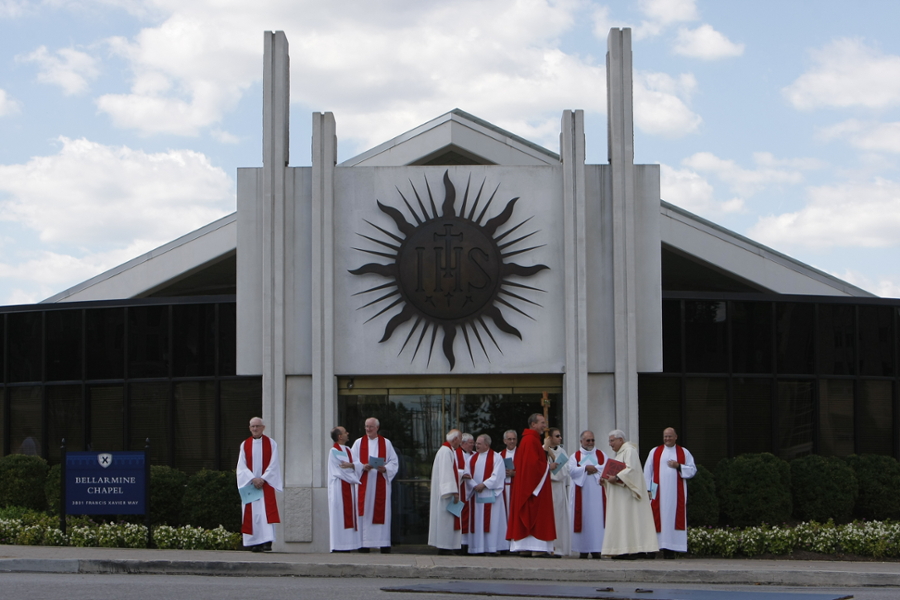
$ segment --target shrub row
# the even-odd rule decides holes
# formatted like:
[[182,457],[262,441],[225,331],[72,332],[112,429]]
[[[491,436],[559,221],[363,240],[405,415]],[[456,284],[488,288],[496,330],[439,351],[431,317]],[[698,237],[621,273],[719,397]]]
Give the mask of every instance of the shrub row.
[[[235,472],[202,470],[190,477],[178,470],[165,466],[150,466],[150,505],[152,525],[168,525],[174,527],[189,525],[211,530],[221,526],[230,531],[239,531],[241,518],[239,493],[235,486]],[[60,480],[61,469],[58,464],[49,469],[45,460],[39,457],[20,455],[9,455],[0,459],[0,508],[15,506],[36,511],[47,511],[58,516],[61,489]],[[124,517],[124,521],[143,522],[143,516]]]
[[892,457],[879,455],[852,455],[845,459],[812,455],[794,459],[789,463],[768,453],[742,455],[720,461],[713,473],[699,465],[697,475],[688,481],[688,523],[693,526],[727,525],[737,527],[749,527],[800,521],[848,523],[854,518],[872,520],[900,520],[900,496],[896,492],[900,487],[900,463]]
[[832,555],[839,554],[848,554],[878,558],[900,558],[900,523],[888,521],[880,522],[856,522],[837,526],[832,520],[826,523],[804,522],[794,527],[780,527],[762,526],[739,529],[690,527],[688,531],[688,549],[690,553],[701,556],[731,557],[738,555],[750,557],[764,555],[788,555],[800,551],[806,551]]
[[[58,519],[44,513],[15,508],[0,511],[0,544],[126,548],[147,548],[147,528],[143,525],[132,523],[95,523],[84,517],[67,521],[67,533],[63,534],[59,527]],[[241,535],[219,527],[210,530],[192,526],[176,527],[162,525],[153,528],[153,542],[158,549],[170,549],[241,550]]]

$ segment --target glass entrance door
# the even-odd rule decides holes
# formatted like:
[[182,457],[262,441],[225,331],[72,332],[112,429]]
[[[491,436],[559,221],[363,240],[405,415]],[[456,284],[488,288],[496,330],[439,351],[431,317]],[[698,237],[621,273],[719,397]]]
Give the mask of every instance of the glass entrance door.
[[552,426],[559,426],[562,417],[561,396],[561,381],[557,377],[548,382],[546,377],[529,381],[519,377],[515,383],[531,383],[536,386],[504,386],[502,379],[495,388],[482,381],[467,381],[472,387],[400,387],[408,385],[446,382],[387,380],[372,378],[342,378],[339,383],[338,423],[346,427],[354,440],[364,434],[364,421],[372,416],[380,420],[380,434],[392,441],[399,460],[399,471],[392,484],[392,544],[427,544],[431,468],[435,454],[443,442],[447,431],[456,428],[476,436],[485,433],[491,437],[494,450],[502,450],[502,432],[513,428],[521,435],[530,414],[543,411],[541,400],[545,391],[550,399],[549,420]]

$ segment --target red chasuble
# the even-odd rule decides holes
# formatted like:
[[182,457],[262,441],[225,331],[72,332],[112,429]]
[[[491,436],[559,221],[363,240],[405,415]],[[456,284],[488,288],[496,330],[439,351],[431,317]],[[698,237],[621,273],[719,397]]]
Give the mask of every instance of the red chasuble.
[[[581,533],[583,529],[583,509],[582,486],[578,486],[573,483],[575,490],[574,504],[573,527],[574,533]],[[606,498],[605,489],[601,485],[602,501],[602,505],[600,508],[603,513],[603,522],[605,528],[606,520]],[[596,452],[595,456],[603,458],[601,462],[597,465],[599,469],[606,461],[606,456],[601,452]],[[575,454],[576,465],[581,463],[582,453],[579,449]]]
[[[263,498],[266,511],[266,519],[269,524],[280,523],[274,488],[267,482],[263,483]],[[270,463],[272,454],[272,447],[270,438],[264,434],[261,438],[262,455],[262,474],[266,471]],[[253,535],[252,503],[246,503],[245,507],[241,532],[248,535]],[[253,472],[253,437],[245,439],[243,447],[247,469]]]
[[[357,529],[357,525],[353,508],[352,497],[352,488],[350,483],[342,480],[341,483],[342,501],[344,525],[344,529]],[[346,446],[346,453],[348,457],[348,462],[353,464],[352,454],[350,448]],[[335,443],[333,447],[340,452],[344,451],[340,444]]]
[[[520,540],[530,536],[543,541],[552,541],[556,539],[552,494],[548,468],[547,456],[543,448],[541,437],[537,432],[531,429],[525,429],[514,457],[514,464],[516,472],[510,495],[510,513],[507,540]],[[534,491],[545,477],[547,478],[537,496],[532,495]]]
[[[376,471],[376,486],[374,502],[374,513],[371,520],[373,524],[385,524],[386,490],[387,481],[386,474]],[[369,471],[361,479],[361,483],[358,492],[358,516],[364,516],[364,508],[367,485],[369,477]],[[368,437],[365,435],[360,444],[359,459],[363,465],[367,464],[369,460]],[[378,456],[387,459],[386,454],[386,445],[384,436],[378,435]]]
[[[489,448],[485,462],[481,481],[484,482],[493,475],[494,451]],[[490,503],[485,503],[483,513],[483,531],[490,534],[491,510],[493,505]],[[474,532],[474,519],[476,499],[477,496],[473,495],[470,500],[469,504],[471,517],[473,521],[470,525],[470,530]],[[477,460],[479,455],[476,451],[473,455],[470,461],[470,472],[474,475]]]
[[[685,513],[686,503],[684,484],[680,471],[677,471],[677,500],[675,526],[675,530],[686,530],[686,517]],[[657,487],[656,499],[651,500],[651,507],[655,523],[656,531],[661,533],[660,491]],[[654,460],[652,481],[659,486],[660,463],[664,446],[659,446],[654,449]],[[685,464],[685,455],[682,446],[675,444],[676,459],[679,464]]]

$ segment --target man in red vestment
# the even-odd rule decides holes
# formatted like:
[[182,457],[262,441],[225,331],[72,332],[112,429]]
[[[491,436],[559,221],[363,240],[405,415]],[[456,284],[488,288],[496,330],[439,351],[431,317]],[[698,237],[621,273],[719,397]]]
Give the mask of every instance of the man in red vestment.
[[510,542],[510,551],[532,556],[553,557],[553,543],[556,538],[553,503],[547,456],[543,446],[543,434],[547,427],[543,414],[535,413],[528,418],[528,429],[524,430],[522,437],[514,457],[515,476],[511,490],[507,538]]
[[242,530],[244,546],[255,552],[271,551],[271,545],[275,538],[274,524],[280,522],[275,495],[275,491],[282,491],[283,485],[277,446],[274,440],[263,434],[265,426],[261,418],[255,417],[248,422],[251,436],[241,444],[236,472],[238,488],[251,487],[262,491],[262,497],[244,504]]

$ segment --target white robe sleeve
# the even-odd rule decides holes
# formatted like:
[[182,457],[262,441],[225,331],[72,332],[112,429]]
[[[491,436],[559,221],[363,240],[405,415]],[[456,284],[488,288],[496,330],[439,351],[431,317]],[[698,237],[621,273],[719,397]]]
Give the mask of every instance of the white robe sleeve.
[[483,482],[488,490],[494,491],[494,495],[496,496],[501,494],[504,488],[505,482],[505,470],[504,459],[497,453],[493,453],[494,461],[492,475],[488,479]]
[[270,438],[272,453],[268,468],[266,470],[261,476],[269,485],[279,492],[283,490],[283,481],[280,466],[279,456],[277,443]]
[[[332,447],[329,451],[329,475],[336,479],[339,479],[351,484],[359,484],[360,482],[359,477],[356,472],[356,460],[353,460],[354,468],[343,468],[340,466],[341,460],[336,457]],[[343,446],[345,452],[350,449],[345,446]]]
[[246,465],[246,458],[244,450],[244,443],[241,443],[239,451],[239,456],[236,468],[237,484],[238,489],[244,487],[250,483],[254,476],[251,470]]
[[577,452],[573,452],[569,457],[568,465],[568,469],[572,484],[582,488],[586,481],[588,475],[584,466],[579,466],[576,457]]
[[[568,457],[566,461],[560,469],[555,475],[551,470],[551,481],[566,481],[569,476],[570,466],[570,460],[569,461]],[[556,462],[555,459],[549,462]]]
[[385,463],[387,482],[390,483],[396,475],[399,469],[399,461],[392,444],[389,440],[385,439],[386,451]]
[[656,451],[656,447],[650,451],[643,467],[644,471],[644,476],[647,490],[652,490],[652,481],[654,466],[654,455]]
[[684,479],[689,479],[694,477],[697,472],[697,468],[694,461],[693,457],[687,449],[683,449],[685,456],[685,463],[681,467],[681,477]]

